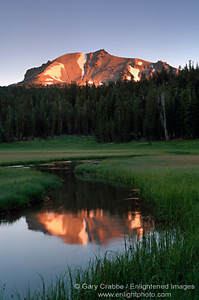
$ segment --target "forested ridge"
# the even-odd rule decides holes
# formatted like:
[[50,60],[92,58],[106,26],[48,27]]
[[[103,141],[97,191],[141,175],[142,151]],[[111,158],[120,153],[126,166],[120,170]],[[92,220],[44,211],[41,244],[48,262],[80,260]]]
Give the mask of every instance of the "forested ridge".
[[80,86],[74,83],[70,85],[62,86],[27,86],[12,86],[0,88],[0,142],[7,142],[29,140],[37,138],[45,138],[63,134],[90,135],[94,135],[99,142],[118,142],[143,139],[152,140],[158,140],[180,138],[199,138],[199,66],[194,67],[191,63],[182,70],[179,70],[178,75],[163,70],[147,80],[144,76],[139,82],[132,81],[124,81],[110,82],[109,85],[96,86],[92,85]]

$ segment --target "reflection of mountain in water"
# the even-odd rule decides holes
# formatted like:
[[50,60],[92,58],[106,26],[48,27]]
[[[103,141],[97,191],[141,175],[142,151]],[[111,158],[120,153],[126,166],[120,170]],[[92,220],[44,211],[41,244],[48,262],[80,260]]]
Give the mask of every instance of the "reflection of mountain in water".
[[30,229],[37,230],[54,235],[59,236],[65,243],[70,244],[88,244],[89,242],[96,243],[106,243],[109,239],[114,238],[120,238],[126,233],[131,233],[133,230],[133,234],[142,235],[143,228],[147,228],[149,231],[152,227],[152,223],[149,224],[146,219],[142,221],[141,215],[136,211],[133,216],[130,212],[125,218],[121,218],[117,215],[111,216],[109,212],[104,212],[103,210],[89,211],[83,210],[78,212],[78,214],[68,213],[59,214],[54,212],[46,212],[35,215],[34,219],[35,229],[33,225],[33,220],[29,219],[29,224],[31,223]]
[[29,229],[34,230],[41,231],[47,234],[58,236],[67,244],[107,243],[109,239],[116,238],[121,238],[124,234],[131,233],[135,235],[142,235],[143,229],[151,230],[154,224],[150,217],[144,212],[140,202],[130,194],[130,201],[125,200],[129,197],[129,193],[126,189],[97,182],[89,182],[80,180],[74,177],[73,173],[63,168],[58,171],[56,167],[52,172],[62,177],[64,181],[64,188],[46,202],[43,208],[36,213],[26,217]]

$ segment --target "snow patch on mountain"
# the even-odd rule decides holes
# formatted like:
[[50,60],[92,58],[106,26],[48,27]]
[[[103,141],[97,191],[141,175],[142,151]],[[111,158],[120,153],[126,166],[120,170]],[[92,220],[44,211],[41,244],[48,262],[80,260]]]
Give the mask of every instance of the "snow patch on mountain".
[[45,81],[45,85],[52,85],[53,84],[53,80],[55,79],[51,78],[46,78]]
[[87,54],[83,53],[81,53],[79,58],[78,58],[77,62],[82,71],[82,76],[83,78],[85,73],[84,66],[87,60]]
[[46,71],[42,74],[48,76],[52,77],[49,79],[48,77],[48,81],[53,79],[57,81],[64,82],[61,78],[61,74],[62,70],[65,71],[65,67],[64,64],[56,62],[52,64],[46,69]]
[[129,65],[129,72],[134,76],[134,80],[137,81],[141,80],[140,79],[138,75],[140,71],[139,69],[133,68],[133,67]]

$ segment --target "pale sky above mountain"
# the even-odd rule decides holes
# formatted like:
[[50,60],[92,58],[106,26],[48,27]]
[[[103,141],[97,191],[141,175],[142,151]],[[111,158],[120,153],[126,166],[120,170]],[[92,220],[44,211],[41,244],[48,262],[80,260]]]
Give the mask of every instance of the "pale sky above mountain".
[[199,0],[193,0],[110,0],[59,0],[55,1],[49,0],[1,0],[0,7],[0,86],[18,82],[22,80],[27,69],[38,66],[63,54],[75,52],[89,53],[103,48],[113,55],[125,57],[138,58],[154,62],[161,60],[165,61],[174,67],[183,66],[191,60],[196,64],[199,60],[199,40],[198,36],[199,22],[198,14],[199,8]]

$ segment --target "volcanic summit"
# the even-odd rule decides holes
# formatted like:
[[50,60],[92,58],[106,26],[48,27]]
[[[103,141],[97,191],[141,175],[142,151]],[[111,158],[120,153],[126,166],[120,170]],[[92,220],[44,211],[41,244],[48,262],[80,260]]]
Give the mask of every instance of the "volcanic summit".
[[26,73],[23,81],[19,84],[32,85],[41,85],[64,84],[69,84],[75,82],[80,85],[91,84],[100,85],[109,83],[110,81],[125,80],[132,80],[139,81],[142,75],[148,77],[157,72],[161,71],[163,68],[168,71],[172,70],[175,74],[178,70],[163,61],[151,62],[136,58],[128,58],[113,56],[103,49],[93,52],[87,53],[81,53],[79,52],[66,54],[44,64],[42,66],[29,69]]

